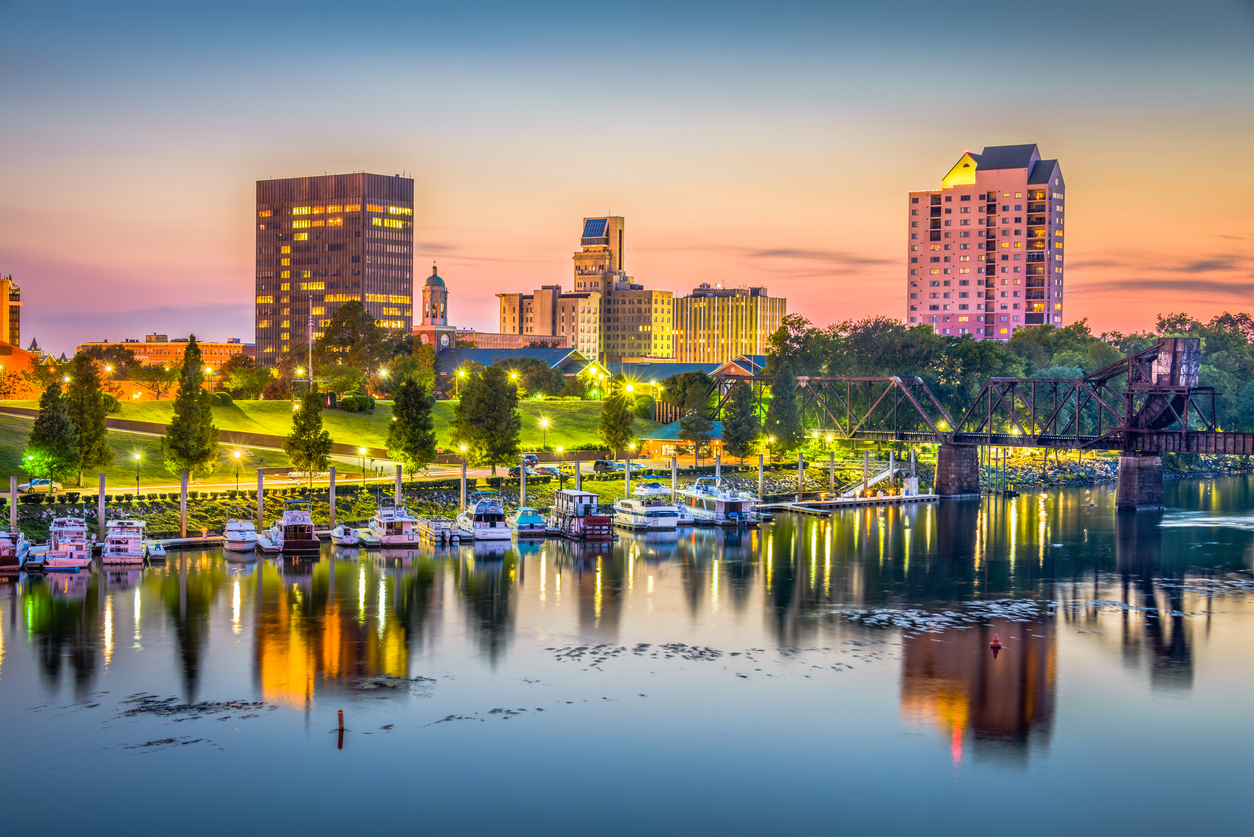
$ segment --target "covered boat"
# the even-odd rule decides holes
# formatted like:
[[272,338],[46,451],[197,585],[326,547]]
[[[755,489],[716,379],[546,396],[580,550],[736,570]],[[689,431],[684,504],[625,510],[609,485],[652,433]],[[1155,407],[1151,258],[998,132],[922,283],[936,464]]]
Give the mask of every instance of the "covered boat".
[[615,505],[614,524],[631,530],[676,530],[679,520],[679,511],[671,501],[671,494],[669,489],[656,482],[639,484],[629,497],[619,501]]
[[22,566],[27,557],[30,545],[25,536],[21,531],[0,530],[0,574],[16,574],[22,571]]
[[510,540],[511,530],[506,520],[499,495],[494,492],[477,492],[471,498],[466,509],[456,519],[461,536],[476,540]]
[[289,555],[317,556],[320,552],[321,545],[314,533],[312,517],[312,506],[308,501],[290,500],[284,503],[284,508],[281,518],[273,524],[269,531],[269,540],[279,552]]
[[124,564],[143,563],[148,549],[144,540],[145,522],[138,520],[111,520],[106,523],[106,536],[102,551],[102,564]]
[[679,493],[685,506],[690,509],[697,525],[730,526],[757,526],[757,517],[754,511],[757,501],[751,495],[722,488],[720,481],[712,477],[699,477],[691,487],[681,489]]
[[417,520],[411,516],[405,506],[384,501],[372,519],[370,525],[370,530],[382,547],[414,544],[418,539],[416,528]]
[[417,526],[420,537],[424,540],[437,545],[454,545],[460,542],[461,536],[456,522],[448,518],[437,516],[424,516],[418,518]]
[[547,520],[534,509],[529,507],[520,507],[516,513],[508,520],[509,525],[513,530],[516,536],[520,538],[542,538],[546,536]]
[[554,502],[549,521],[550,532],[575,540],[609,541],[613,539],[611,510],[600,507],[598,495],[587,491],[572,489],[560,489],[554,492]]
[[91,548],[87,538],[87,531],[85,522],[82,518],[67,517],[54,519],[49,529],[49,542],[44,558],[44,566],[47,571],[74,571],[89,566],[91,562]]
[[251,520],[230,519],[227,523],[224,530],[224,548],[229,551],[236,552],[253,552],[257,545],[257,534],[255,526]]

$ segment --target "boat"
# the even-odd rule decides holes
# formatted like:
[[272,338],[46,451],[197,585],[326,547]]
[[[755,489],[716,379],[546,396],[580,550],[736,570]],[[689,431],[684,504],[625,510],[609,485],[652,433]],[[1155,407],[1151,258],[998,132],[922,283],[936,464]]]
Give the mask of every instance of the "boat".
[[360,544],[361,539],[357,529],[341,524],[330,531],[330,537],[333,544],[339,546],[356,546]]
[[419,535],[422,539],[437,545],[454,545],[460,542],[461,536],[456,521],[444,517],[434,516],[424,516],[418,518],[417,526]]
[[520,507],[516,513],[506,521],[516,536],[520,538],[542,538],[546,536],[547,522],[543,516],[530,507]]
[[416,519],[411,516],[405,506],[384,500],[372,518],[369,529],[382,547],[414,544],[419,536],[415,530]]
[[[312,506],[308,501],[290,500],[285,502],[281,518],[270,527],[268,534],[268,540],[278,552],[289,555],[317,556],[321,549],[321,542],[315,537],[312,516]],[[257,543],[261,545],[260,535]]]
[[608,541],[613,539],[611,510],[600,507],[598,495],[587,491],[572,489],[560,489],[554,492],[554,501],[549,521],[548,532],[573,540]]
[[143,563],[147,550],[144,538],[145,521],[136,520],[111,520],[106,523],[106,536],[102,551],[102,564],[122,564]]
[[756,499],[747,493],[724,490],[719,479],[712,477],[700,477],[690,486],[679,491],[685,506],[690,509],[697,525],[757,527],[757,516],[754,510]]
[[229,519],[224,529],[224,549],[233,552],[252,552],[256,549],[258,534],[252,520]]
[[673,530],[677,528],[679,515],[678,509],[671,501],[671,491],[655,481],[638,485],[630,496],[615,503],[614,525],[634,530]]
[[46,572],[46,555],[47,545],[36,547],[32,545],[28,549],[26,557],[21,566],[21,571],[28,574],[38,573],[42,573]]
[[461,536],[477,541],[482,540],[510,540],[511,530],[506,520],[499,495],[494,492],[477,492],[470,500],[465,510],[456,519]]
[[67,517],[54,519],[49,529],[50,540],[45,554],[44,561],[46,571],[56,571],[75,572],[91,564],[91,549],[88,541],[85,521],[81,518]]
[[30,545],[21,531],[10,531],[0,530],[0,574],[6,574],[11,575],[21,573],[28,554]]

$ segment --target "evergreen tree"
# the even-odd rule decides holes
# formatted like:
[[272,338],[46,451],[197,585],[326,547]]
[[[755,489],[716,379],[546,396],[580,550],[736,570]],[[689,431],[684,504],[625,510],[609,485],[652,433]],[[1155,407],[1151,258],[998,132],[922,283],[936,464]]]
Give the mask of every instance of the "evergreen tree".
[[165,466],[170,473],[177,475],[184,469],[192,473],[210,473],[217,468],[219,431],[214,424],[211,407],[213,396],[202,388],[204,365],[197,342],[193,334],[184,353],[173,417],[162,440],[162,450]]
[[388,434],[387,445],[389,456],[395,460],[401,461],[411,473],[424,469],[435,459],[437,442],[432,413],[436,398],[428,394],[426,387],[411,378],[401,383],[396,394],[392,410],[393,420]]
[[682,405],[683,412],[679,424],[679,437],[691,447],[695,457],[699,460],[703,449],[707,447],[715,429],[708,412],[706,390],[700,387],[688,387],[686,400]]
[[739,457],[741,461],[752,452],[753,445],[761,434],[761,427],[754,403],[752,389],[747,382],[741,381],[734,385],[724,411],[722,440],[724,448],[729,455]]
[[77,431],[79,452],[78,465],[78,485],[82,486],[83,470],[104,469],[114,462],[114,453],[107,440],[106,411],[101,388],[101,380],[95,360],[86,354],[77,354],[68,370],[70,379],[65,398],[68,414]]
[[302,398],[300,407],[293,415],[292,428],[282,446],[297,470],[308,472],[311,487],[313,473],[325,471],[329,466],[329,457],[332,447],[332,441],[329,433],[323,429],[321,414],[324,398],[321,393],[314,391],[305,394]]
[[455,408],[451,426],[454,444],[466,445],[468,457],[475,464],[490,465],[494,477],[497,465],[510,465],[518,459],[522,421],[517,409],[519,392],[504,369],[492,366],[482,369],[478,374],[467,376],[461,387],[461,396]]
[[41,395],[39,403],[40,411],[34,422],[24,456],[23,468],[33,477],[59,481],[63,481],[77,470],[79,455],[77,433],[69,416],[59,380],[52,380]]
[[614,452],[615,460],[619,451],[630,443],[632,436],[634,416],[626,395],[621,392],[607,399],[603,402],[598,431],[601,441]]
[[773,449],[787,453],[796,449],[804,441],[804,431],[796,398],[797,382],[788,363],[782,363],[776,372],[772,386],[772,396],[766,418],[766,429],[769,435],[774,437]]

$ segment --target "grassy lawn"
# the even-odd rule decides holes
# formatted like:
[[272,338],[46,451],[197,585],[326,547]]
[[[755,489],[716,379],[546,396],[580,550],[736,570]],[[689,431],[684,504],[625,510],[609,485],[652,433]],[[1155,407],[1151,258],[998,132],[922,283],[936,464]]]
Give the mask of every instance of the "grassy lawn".
[[[135,487],[135,453],[139,454],[139,472],[141,485],[175,484],[179,477],[170,475],[163,466],[159,437],[109,431],[108,437],[115,454],[114,464],[105,470],[107,487],[122,490]],[[27,481],[21,466],[21,457],[34,420],[0,415],[0,472],[3,476],[18,475],[20,483]],[[241,485],[248,485],[250,474],[260,467],[285,467],[291,464],[285,452],[272,450],[253,450],[239,448],[244,454],[241,458]],[[231,449],[223,448],[220,453],[221,467],[202,482],[234,482],[235,467]],[[94,474],[84,474],[84,490],[92,491],[96,486]],[[66,490],[77,490],[75,477],[65,482]],[[8,491],[7,480],[0,491]]]
[[[524,450],[539,449],[542,440],[551,448],[562,446],[567,449],[598,444],[597,431],[601,408],[601,402],[525,401],[519,405],[523,415],[522,446]],[[214,407],[214,419],[218,429],[286,436],[290,429],[292,409],[289,401],[241,401],[230,407]],[[373,414],[349,413],[339,410],[323,411],[324,426],[336,442],[384,448],[391,419],[391,404],[379,403]],[[138,402],[122,402],[120,411],[110,417],[168,425],[173,411],[173,400]],[[451,447],[449,424],[453,416],[454,401],[437,403],[435,411],[435,428],[441,445]],[[635,428],[637,435],[643,435],[660,426],[655,422],[637,418]],[[10,401],[11,406],[37,408],[37,401]],[[543,417],[549,418],[548,431],[543,433],[538,421]],[[6,440],[3,445],[6,450],[10,447]]]

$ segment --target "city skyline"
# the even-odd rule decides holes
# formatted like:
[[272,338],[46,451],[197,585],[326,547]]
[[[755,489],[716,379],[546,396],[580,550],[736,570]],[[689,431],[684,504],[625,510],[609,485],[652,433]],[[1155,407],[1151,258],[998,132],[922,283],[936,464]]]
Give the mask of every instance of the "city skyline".
[[[1157,313],[1184,310],[1201,318],[1249,306],[1253,210],[1240,198],[1252,179],[1249,4],[1190,6],[1072,5],[1002,8],[976,47],[965,32],[981,5],[811,6],[624,6],[607,54],[618,69],[592,72],[568,47],[585,41],[595,28],[555,6],[381,6],[361,11],[360,24],[335,40],[324,34],[334,7],[315,6],[298,22],[277,6],[257,6],[247,21],[233,7],[7,5],[0,13],[5,80],[0,101],[11,127],[0,156],[0,270],[22,287],[22,336],[59,353],[85,341],[194,330],[204,338],[253,340],[255,182],[260,179],[363,170],[414,177],[414,275],[421,278],[435,260],[454,295],[450,322],[489,331],[498,327],[497,293],[560,283],[569,292],[571,219],[612,213],[633,218],[632,275],[647,287],[685,293],[699,283],[767,287],[815,323],[874,315],[902,317],[901,195],[927,187],[961,154],[990,145],[1034,143],[1065,164],[1075,200],[1069,204],[1067,323],[1086,317],[1095,330],[1148,328]],[[320,109],[321,130],[272,131],[274,99],[255,79],[284,77],[285,109]],[[374,83],[357,98],[347,96],[351,66],[366,70]],[[388,101],[392,110],[376,132],[361,131],[361,118]],[[999,43],[1029,22],[1037,49]],[[605,100],[611,117],[586,117],[585,103]],[[272,39],[314,49],[273,49]],[[1028,73],[1039,95],[1022,97]]]

